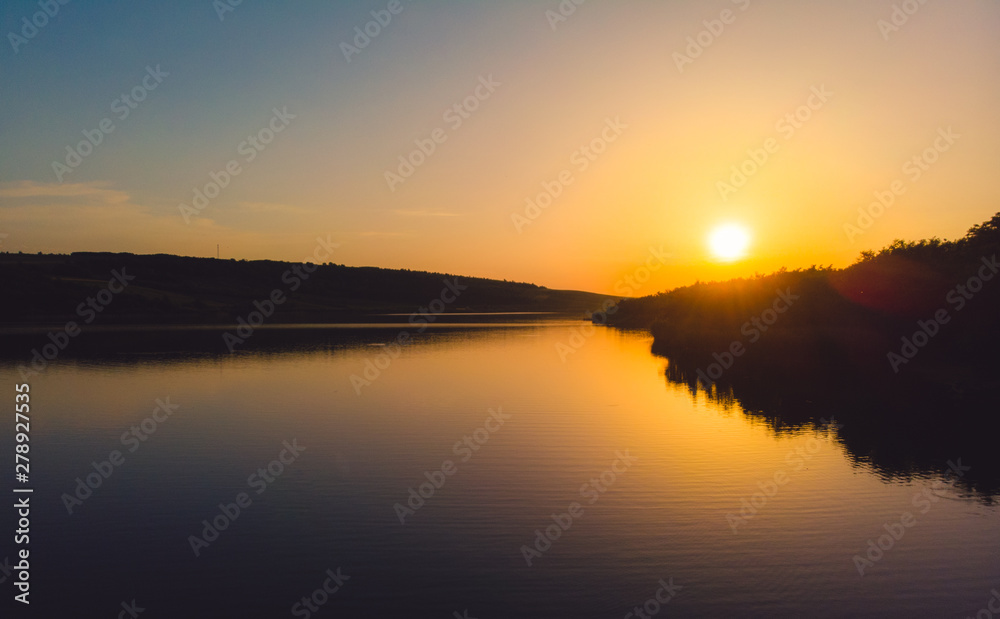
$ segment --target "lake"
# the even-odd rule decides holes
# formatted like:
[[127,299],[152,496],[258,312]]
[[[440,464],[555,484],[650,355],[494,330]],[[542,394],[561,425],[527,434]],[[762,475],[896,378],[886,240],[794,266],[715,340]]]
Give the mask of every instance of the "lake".
[[[115,617],[134,602],[143,617],[641,617],[975,617],[1000,587],[1000,509],[944,471],[893,477],[847,451],[836,424],[778,428],[767,420],[666,379],[667,360],[652,354],[649,335],[586,326],[580,322],[528,320],[432,328],[420,334],[406,323],[260,330],[237,354],[220,353],[218,331],[172,329],[149,337],[133,332],[108,332],[131,343],[124,354],[83,342],[31,380],[31,616]],[[10,404],[20,377],[8,359],[0,373]],[[21,335],[19,363],[46,340],[43,334]],[[13,427],[1,436],[6,453],[13,452]],[[953,472],[976,463],[955,453]],[[411,336],[401,347],[390,346],[404,330]],[[3,521],[14,529],[14,510],[7,509]],[[9,581],[0,585],[10,598],[16,592]]]

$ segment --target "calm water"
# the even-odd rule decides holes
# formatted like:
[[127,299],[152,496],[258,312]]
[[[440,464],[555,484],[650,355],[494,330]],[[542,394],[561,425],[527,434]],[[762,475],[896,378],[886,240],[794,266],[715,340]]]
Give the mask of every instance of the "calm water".
[[[1000,510],[935,475],[892,482],[849,457],[833,430],[774,431],[769,425],[690,393],[664,379],[665,360],[649,354],[649,337],[599,329],[563,362],[555,344],[569,343],[574,325],[471,326],[423,333],[357,394],[350,379],[378,357],[400,328],[334,329],[318,344],[225,355],[177,351],[87,358],[67,359],[32,379],[32,616],[115,617],[134,599],[145,617],[455,617],[606,617],[622,617],[653,598],[663,581],[680,587],[656,617],[965,617],[985,608],[993,588],[1000,588]],[[116,449],[126,460],[69,515],[62,497]],[[243,491],[252,502],[196,558],[189,540]],[[853,559],[908,510],[917,519],[861,577]],[[521,550],[575,502],[581,503],[568,528],[529,567]],[[140,443],[123,443],[121,436],[165,399],[180,407]],[[395,506],[428,478],[445,482],[400,524]],[[293,605],[314,593],[335,570],[350,578],[314,612]],[[286,441],[306,448],[265,484],[252,474],[280,456]],[[762,485],[773,493],[751,518],[734,528],[729,519]],[[10,404],[19,378],[10,364],[0,367],[0,383]],[[4,429],[4,452],[11,453],[11,431]],[[9,508],[3,515],[5,530],[14,528]],[[507,419],[487,423],[491,409]],[[8,599],[14,592],[9,581],[0,586]],[[457,444],[467,436],[476,450]]]

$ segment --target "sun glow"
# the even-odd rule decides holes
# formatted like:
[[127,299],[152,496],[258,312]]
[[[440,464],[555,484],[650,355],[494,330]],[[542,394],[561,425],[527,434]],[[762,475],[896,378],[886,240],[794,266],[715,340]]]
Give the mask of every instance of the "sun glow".
[[717,260],[725,262],[733,262],[746,256],[750,241],[750,233],[744,226],[737,224],[725,224],[714,229],[709,236],[708,243],[712,254]]

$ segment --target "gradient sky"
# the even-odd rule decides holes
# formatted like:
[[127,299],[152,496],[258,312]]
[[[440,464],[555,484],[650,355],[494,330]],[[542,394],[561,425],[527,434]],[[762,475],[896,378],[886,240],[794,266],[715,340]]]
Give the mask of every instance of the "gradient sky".
[[[458,273],[604,292],[648,260],[651,245],[670,257],[636,295],[704,280],[820,264],[848,265],[865,249],[882,247],[896,238],[956,237],[1000,210],[996,172],[1000,153],[1000,5],[996,0],[902,3],[919,9],[894,31],[878,24],[892,20],[894,1],[711,0],[585,2],[563,21],[550,22],[560,2],[401,1],[401,11],[348,62],[343,47],[390,2],[246,1],[220,17],[212,0],[71,2],[20,42],[24,21],[42,10],[36,2],[7,0],[0,10],[0,242],[6,252],[120,251],[214,256],[219,243],[224,258],[301,260],[312,254],[318,235],[341,243],[333,262]],[[714,226],[739,221],[753,232],[748,258],[721,265],[706,250],[706,238]],[[241,172],[187,224],[179,209],[233,159]],[[391,190],[385,176],[438,127],[445,138],[404,183]],[[106,117],[115,128],[60,181],[53,167]],[[851,239],[843,226],[858,223],[858,211],[897,181],[905,191],[886,212]],[[573,180],[532,222],[518,230],[511,218],[566,170]],[[770,138],[777,148],[741,188],[724,197],[718,185]],[[269,125],[275,108],[296,116],[251,162],[239,145]],[[727,8],[733,15],[694,62],[678,67],[677,54]],[[949,128],[959,136],[915,180],[903,167]],[[167,74],[125,118],[115,101],[158,66]],[[602,136],[609,120],[627,125],[584,170],[573,153]],[[823,86],[831,94],[793,133],[778,122]],[[444,112],[469,97],[488,78],[499,84],[460,125]]]

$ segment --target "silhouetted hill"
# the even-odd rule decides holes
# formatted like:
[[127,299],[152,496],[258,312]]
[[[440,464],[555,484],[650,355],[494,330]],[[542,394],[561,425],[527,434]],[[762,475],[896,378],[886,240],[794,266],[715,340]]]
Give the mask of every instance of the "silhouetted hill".
[[723,282],[701,283],[643,298],[623,301],[611,319],[614,326],[648,328],[654,336],[653,351],[670,359],[666,374],[670,382],[685,384],[693,395],[703,392],[724,403],[738,402],[746,413],[766,420],[777,430],[816,422],[822,417],[835,416],[845,426],[838,434],[856,459],[892,477],[939,471],[949,459],[963,457],[975,464],[967,482],[988,494],[1000,493],[1000,458],[996,458],[1000,357],[1000,213],[955,241],[896,242],[878,252],[864,252],[856,263],[845,269],[813,268]]
[[[98,315],[96,309],[85,305],[119,273],[129,280],[123,292],[114,294],[105,306],[98,300],[100,324],[231,323],[255,310],[255,301],[266,306],[273,291],[279,291],[283,300],[267,322],[277,323],[350,321],[369,314],[428,312],[551,312],[584,315],[585,310],[601,306],[606,296],[584,292],[552,290],[537,285],[405,270],[344,266],[330,263],[305,267],[300,263],[272,261],[244,261],[120,253],[75,253],[68,255],[36,255],[4,253],[0,255],[0,278],[6,292],[6,302],[0,308],[0,323],[15,325],[65,322]],[[114,283],[111,290],[121,289],[121,283]]]
[[[897,241],[878,252],[864,252],[855,264],[845,269],[811,268],[724,282],[700,283],[647,297],[624,300],[610,320],[614,326],[649,328],[655,337],[655,348],[667,354],[714,361],[736,343],[746,350],[735,359],[768,358],[768,372],[783,364],[797,372],[834,365],[840,370],[851,368],[886,379],[897,374],[916,373],[944,365],[972,366],[996,360],[995,346],[1000,343],[1000,263],[1000,213],[956,241],[928,240],[917,242]],[[760,372],[759,364],[733,363],[733,373]]]

